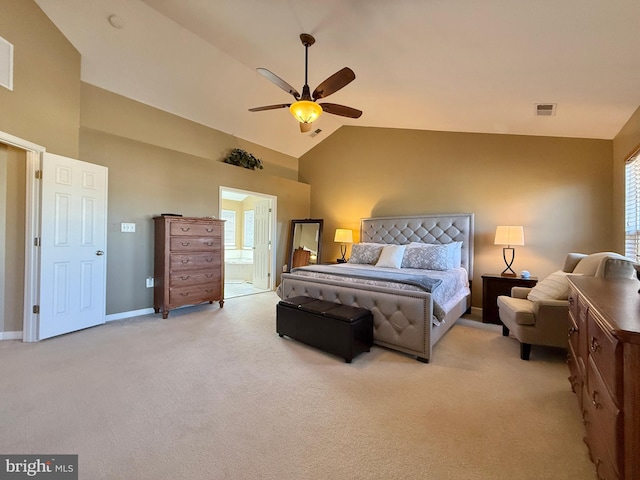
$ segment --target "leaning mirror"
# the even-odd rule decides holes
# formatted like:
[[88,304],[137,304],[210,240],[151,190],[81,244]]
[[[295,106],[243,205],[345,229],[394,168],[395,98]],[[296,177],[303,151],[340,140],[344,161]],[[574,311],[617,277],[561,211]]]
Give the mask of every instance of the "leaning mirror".
[[314,264],[319,264],[321,260],[322,235],[323,223],[323,219],[302,219],[300,220],[292,220],[291,222],[288,271],[296,267]]

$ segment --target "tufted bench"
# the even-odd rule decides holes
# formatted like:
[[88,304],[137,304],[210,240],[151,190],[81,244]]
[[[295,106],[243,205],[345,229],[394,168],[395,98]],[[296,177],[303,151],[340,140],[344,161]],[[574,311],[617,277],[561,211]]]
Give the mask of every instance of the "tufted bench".
[[282,300],[277,305],[276,330],[280,337],[288,336],[308,345],[318,348],[343,358],[347,363],[351,363],[352,359],[362,352],[369,351],[373,343],[373,317],[370,311],[362,308],[339,304],[306,296],[299,296]]

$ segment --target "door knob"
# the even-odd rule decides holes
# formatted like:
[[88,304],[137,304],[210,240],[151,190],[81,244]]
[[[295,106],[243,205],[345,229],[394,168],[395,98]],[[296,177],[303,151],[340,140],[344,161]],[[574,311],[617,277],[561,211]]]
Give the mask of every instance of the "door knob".
[[96,255],[99,256],[100,256],[104,255],[104,251],[100,250],[98,250],[97,252],[96,250]]

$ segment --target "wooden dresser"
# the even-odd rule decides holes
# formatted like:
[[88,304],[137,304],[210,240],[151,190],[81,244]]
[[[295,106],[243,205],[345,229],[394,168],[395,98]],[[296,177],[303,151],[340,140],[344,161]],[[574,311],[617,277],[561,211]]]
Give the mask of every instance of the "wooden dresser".
[[638,291],[640,284],[637,280],[607,279],[593,277],[569,276],[570,287],[569,304],[569,349],[568,360],[572,389],[576,393],[583,418],[586,432],[585,439],[599,479],[640,480],[640,295]]
[[154,281],[154,308],[156,313],[162,312],[163,318],[167,318],[170,310],[180,306],[219,301],[221,308],[224,303],[224,245],[223,241],[224,221],[216,219],[168,216],[154,217],[155,226]]

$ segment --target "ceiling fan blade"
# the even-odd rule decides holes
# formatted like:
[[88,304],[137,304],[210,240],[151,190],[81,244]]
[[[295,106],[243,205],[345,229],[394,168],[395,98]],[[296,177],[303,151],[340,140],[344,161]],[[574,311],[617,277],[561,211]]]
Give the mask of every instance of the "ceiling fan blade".
[[329,103],[322,103],[320,105],[325,112],[336,115],[352,118],[359,118],[363,112],[354,108],[349,107],[337,104]]
[[300,131],[303,133],[310,131],[312,128],[312,123],[308,123],[300,122]]
[[277,109],[290,107],[291,104],[279,104],[275,105],[271,105],[259,107],[250,108],[249,111],[254,112],[260,111]]
[[315,100],[327,97],[344,87],[356,78],[354,73],[349,67],[345,67],[328,78],[319,85],[313,92],[312,97]]
[[300,98],[299,92],[285,81],[267,69],[263,68],[256,68],[257,72],[279,87],[283,90],[292,95],[293,95],[296,100]]

